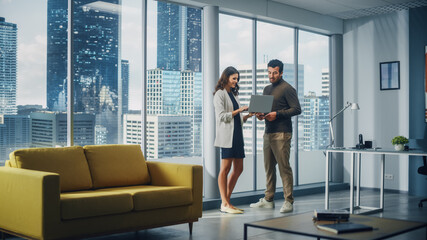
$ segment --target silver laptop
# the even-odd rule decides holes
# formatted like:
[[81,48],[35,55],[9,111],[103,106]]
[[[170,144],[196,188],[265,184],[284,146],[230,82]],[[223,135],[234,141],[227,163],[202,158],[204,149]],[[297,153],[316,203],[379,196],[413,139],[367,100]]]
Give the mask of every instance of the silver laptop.
[[251,97],[249,107],[249,112],[262,113],[267,113],[271,112],[274,98],[274,96],[270,95],[251,95]]

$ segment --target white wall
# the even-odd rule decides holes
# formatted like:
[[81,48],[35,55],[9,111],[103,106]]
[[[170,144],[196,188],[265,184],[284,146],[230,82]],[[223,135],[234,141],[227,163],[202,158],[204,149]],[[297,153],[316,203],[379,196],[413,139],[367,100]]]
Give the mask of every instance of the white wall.
[[[385,148],[392,148],[391,140],[394,136],[401,135],[409,137],[409,23],[409,12],[405,10],[389,14],[344,21],[343,49],[344,61],[344,97],[343,102],[352,101],[359,102],[360,111],[346,111],[344,115],[344,146],[354,146],[357,142],[359,133],[363,134],[365,140],[374,140],[374,146]],[[387,156],[385,174],[393,174],[393,180],[385,180],[385,188],[404,191],[408,191],[408,157]],[[379,62],[400,61],[400,90],[381,91],[379,81]],[[380,188],[380,172],[379,156],[362,155],[362,174],[361,183],[362,187]],[[345,182],[349,181],[349,171],[350,167],[349,156],[346,156],[345,165]]]

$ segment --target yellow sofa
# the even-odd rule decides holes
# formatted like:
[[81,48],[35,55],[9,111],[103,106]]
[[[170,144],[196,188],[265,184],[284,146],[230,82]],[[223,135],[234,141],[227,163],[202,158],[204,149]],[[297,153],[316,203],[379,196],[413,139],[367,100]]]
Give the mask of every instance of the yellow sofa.
[[189,223],[190,235],[192,230],[192,224],[202,216],[202,167],[198,165],[163,163],[152,161],[145,161],[139,145],[95,145],[82,147],[78,146],[57,148],[34,148],[17,150],[10,154],[10,158],[5,167],[0,167],[0,231],[30,239],[51,239],[76,238],[123,232],[184,223]]

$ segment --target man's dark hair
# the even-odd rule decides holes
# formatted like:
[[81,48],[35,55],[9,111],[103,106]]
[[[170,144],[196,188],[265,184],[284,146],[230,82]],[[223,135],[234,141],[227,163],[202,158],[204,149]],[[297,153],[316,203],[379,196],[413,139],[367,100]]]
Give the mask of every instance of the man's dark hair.
[[277,59],[274,59],[270,61],[269,60],[268,67],[276,68],[274,67],[279,67],[279,73],[283,73],[283,67],[284,65],[282,61],[281,63],[281,61]]

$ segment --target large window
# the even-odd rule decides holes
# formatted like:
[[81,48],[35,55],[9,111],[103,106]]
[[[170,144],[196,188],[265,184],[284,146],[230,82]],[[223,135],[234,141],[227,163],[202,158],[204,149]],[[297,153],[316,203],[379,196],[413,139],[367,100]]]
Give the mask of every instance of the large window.
[[202,164],[202,57],[202,31],[201,27],[202,13],[200,9],[165,2],[149,0],[147,8],[148,12],[147,29],[147,53],[146,106],[147,121],[146,126],[146,141],[147,159],[152,160],[183,163]]
[[[220,14],[219,19],[220,54],[220,75],[225,68],[229,66],[235,67],[240,72],[239,91],[239,98],[241,106],[249,106],[250,96],[251,96],[253,87],[252,68],[253,46],[252,41],[253,37],[252,28],[252,20],[223,14]],[[253,182],[254,178],[253,170],[254,168],[253,162],[252,139],[252,117],[247,122],[243,124],[243,133],[245,148],[244,170],[237,183],[234,192],[254,190]],[[245,116],[247,113],[243,113]]]
[[2,1],[0,9],[0,165],[2,166],[9,157],[9,153],[17,149],[35,146],[39,143],[55,147],[57,135],[66,136],[67,132],[56,133],[50,117],[43,122],[33,121],[34,113],[46,110],[46,61],[47,41],[46,28],[47,6],[46,1],[38,0],[32,1],[18,0],[16,1]]
[[329,145],[329,124],[328,126],[329,115],[329,37],[304,31],[299,31],[299,66],[303,67],[303,89],[299,86],[299,90],[303,90],[304,96],[299,96],[302,110],[298,127],[298,155],[299,163],[298,176],[299,184],[306,184],[324,181],[324,171],[319,171],[319,169],[325,169],[325,164],[323,150]]

